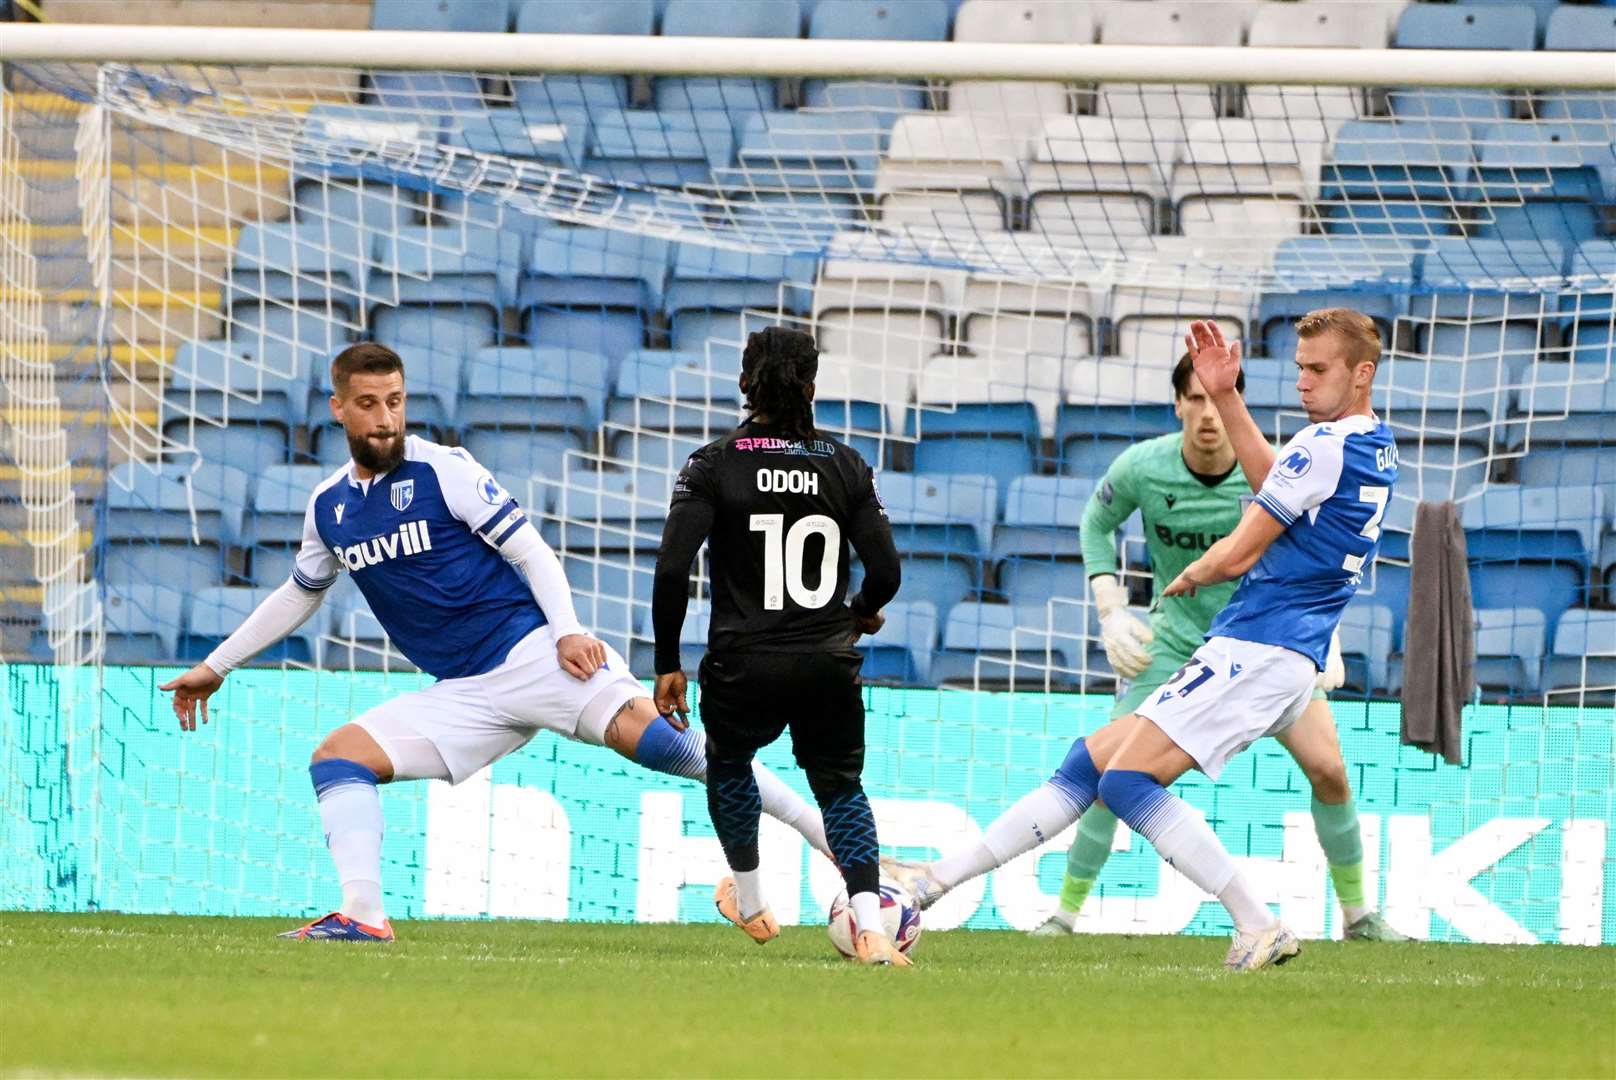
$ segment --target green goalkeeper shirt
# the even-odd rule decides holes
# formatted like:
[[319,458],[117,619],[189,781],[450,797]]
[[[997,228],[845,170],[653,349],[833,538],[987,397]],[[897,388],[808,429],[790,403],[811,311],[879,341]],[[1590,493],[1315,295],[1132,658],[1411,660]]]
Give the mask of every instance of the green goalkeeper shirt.
[[[1114,460],[1086,507],[1081,525],[1081,543],[1086,574],[1118,573],[1115,532],[1136,509],[1141,513],[1157,596],[1187,566],[1236,527],[1242,513],[1242,497],[1252,494],[1237,464],[1228,474],[1209,483],[1190,471],[1182,455],[1182,433],[1170,433],[1132,445]],[[1202,643],[1208,626],[1233,595],[1237,581],[1197,589],[1196,595],[1161,598],[1149,618],[1155,637],[1154,652],[1164,648],[1187,658]]]

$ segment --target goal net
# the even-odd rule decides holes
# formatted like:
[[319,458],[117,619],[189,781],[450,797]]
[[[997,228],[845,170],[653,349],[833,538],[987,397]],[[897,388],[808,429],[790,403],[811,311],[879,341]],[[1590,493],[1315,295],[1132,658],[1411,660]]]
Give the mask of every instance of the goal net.
[[[283,915],[327,911],[334,891],[304,768],[319,735],[421,681],[345,579],[313,620],[226,684],[202,733],[181,736],[156,685],[203,656],[289,573],[310,491],[349,457],[327,405],[329,358],[349,342],[376,339],[405,357],[411,432],[465,448],[519,498],[562,559],[584,621],[648,678],[650,574],[673,475],[690,452],[739,422],[738,356],[749,331],[781,322],[817,335],[817,422],[874,464],[904,560],[904,588],[866,652],[870,786],[886,846],[909,856],[954,847],[1051,772],[1075,737],[1105,722],[1115,694],[1077,534],[1085,506],[1122,448],[1180,430],[1170,378],[1189,320],[1212,319],[1245,345],[1246,403],[1276,441],[1305,424],[1293,386],[1294,319],[1313,308],[1349,305],[1373,316],[1386,342],[1374,403],[1398,435],[1402,464],[1380,550],[1340,631],[1348,680],[1332,701],[1363,827],[1370,898],[1406,933],[1439,939],[1612,943],[1616,532],[1614,98],[1609,90],[818,77],[176,64],[9,62],[0,96],[0,383],[4,383],[5,713],[0,718],[0,906]],[[723,868],[698,787],[640,770],[608,752],[543,737],[464,784],[388,788],[387,892],[394,916],[479,915],[627,920],[711,918],[702,890]],[[1477,686],[1452,763],[1400,743],[1406,624],[1433,596],[1409,570],[1416,505],[1452,500],[1467,538]],[[1302,934],[1341,933],[1302,773],[1267,739],[1212,784],[1195,774],[1180,786]],[[1217,932],[1226,916],[1124,829],[1080,929]],[[962,889],[927,917],[931,926],[1031,927],[1054,905],[1069,835]],[[839,887],[834,869],[766,821],[763,857],[782,922],[814,921]],[[1116,562],[1143,619],[1152,598],[1149,543],[1205,548],[1215,535],[1172,531],[1147,498],[1116,535]],[[697,565],[683,644],[692,668],[705,640],[706,578]],[[782,746],[763,757],[806,792]]]

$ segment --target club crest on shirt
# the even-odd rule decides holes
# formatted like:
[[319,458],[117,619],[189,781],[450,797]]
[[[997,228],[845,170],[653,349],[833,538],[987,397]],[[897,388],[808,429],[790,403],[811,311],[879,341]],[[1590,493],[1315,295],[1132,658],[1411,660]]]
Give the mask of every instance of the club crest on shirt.
[[394,482],[390,488],[390,503],[395,510],[401,512],[406,511],[413,501],[414,479],[408,479]]

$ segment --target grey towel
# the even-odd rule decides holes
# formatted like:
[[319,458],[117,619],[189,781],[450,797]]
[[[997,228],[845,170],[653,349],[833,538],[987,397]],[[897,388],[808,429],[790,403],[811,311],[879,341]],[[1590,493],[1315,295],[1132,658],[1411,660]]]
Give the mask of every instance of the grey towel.
[[1467,547],[1458,506],[1450,501],[1438,503],[1422,502],[1417,509],[1411,545],[1410,600],[1405,633],[1402,714],[1402,742],[1441,755],[1450,764],[1461,764],[1463,759],[1462,710],[1473,694],[1474,632],[1471,595],[1467,569]]

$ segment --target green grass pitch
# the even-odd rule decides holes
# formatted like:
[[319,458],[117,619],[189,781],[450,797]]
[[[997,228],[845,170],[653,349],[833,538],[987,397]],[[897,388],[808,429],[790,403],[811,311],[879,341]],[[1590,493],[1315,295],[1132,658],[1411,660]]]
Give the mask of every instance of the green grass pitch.
[[1616,953],[1609,949],[1312,943],[1285,969],[1233,977],[1219,967],[1225,943],[1207,938],[1078,937],[1050,942],[1009,933],[955,932],[924,935],[910,971],[862,969],[835,957],[820,927],[788,928],[780,940],[760,949],[728,927],[587,925],[497,921],[411,923],[392,946],[282,942],[271,936],[288,924],[266,920],[0,913],[0,1075],[487,1076],[1398,1076],[1616,1076]]

